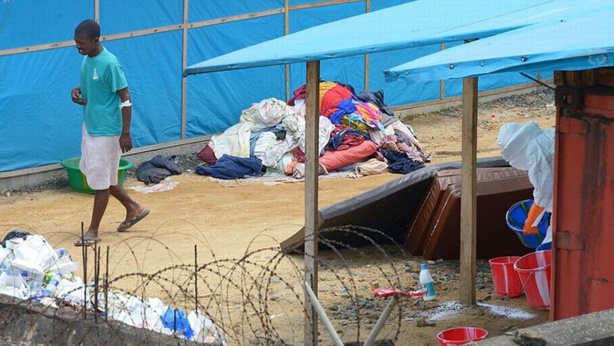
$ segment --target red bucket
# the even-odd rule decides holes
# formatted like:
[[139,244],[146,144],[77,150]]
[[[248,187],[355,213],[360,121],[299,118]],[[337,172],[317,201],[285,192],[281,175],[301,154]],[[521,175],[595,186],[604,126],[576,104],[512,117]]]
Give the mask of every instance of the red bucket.
[[551,250],[544,250],[531,253],[524,256],[515,262],[514,268],[518,273],[527,299],[535,308],[543,310],[548,310],[550,305],[551,262]]
[[522,295],[523,291],[522,286],[518,272],[514,268],[514,263],[522,257],[519,256],[507,256],[490,259],[488,264],[490,264],[494,290],[497,295],[513,298]]
[[476,327],[457,327],[442,331],[437,334],[437,338],[441,346],[456,346],[465,345],[470,342],[477,341],[484,339],[488,336],[488,331],[484,329]]

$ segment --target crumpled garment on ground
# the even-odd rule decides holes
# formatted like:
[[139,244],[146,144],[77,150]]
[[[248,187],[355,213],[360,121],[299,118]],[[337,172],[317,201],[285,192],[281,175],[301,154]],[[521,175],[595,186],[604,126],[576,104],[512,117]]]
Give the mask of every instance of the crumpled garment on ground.
[[376,105],[382,113],[382,117],[381,122],[384,126],[387,126],[393,122],[401,119],[396,117],[391,109],[385,104],[384,99],[384,93],[382,89],[375,92],[367,91],[361,91],[357,96],[356,94],[356,99],[366,102],[372,103]]
[[405,152],[397,151],[383,151],[384,156],[388,162],[388,170],[392,173],[397,173],[406,174],[411,172],[426,167],[423,163],[413,159],[409,158]]
[[388,164],[375,158],[372,158],[364,162],[360,162],[355,165],[354,171],[357,176],[364,176],[375,175],[384,173],[388,171]]
[[137,169],[136,175],[138,180],[148,185],[152,184],[156,184],[163,180],[168,176],[181,174],[183,170],[178,165],[175,161],[177,157],[175,155],[169,156],[156,155],[153,159],[143,162]]
[[224,179],[237,179],[249,177],[257,177],[262,176],[262,164],[260,160],[256,158],[244,158],[224,155],[218,159],[215,165],[211,166],[196,166],[196,173],[202,175],[209,175],[215,178]]
[[251,107],[242,111],[240,118],[240,123],[246,123],[250,125],[250,130],[254,132],[268,127],[275,126],[283,121],[285,117],[295,115],[296,113],[295,109],[287,104],[283,101],[273,98],[269,98],[263,100],[258,103],[254,103]]
[[136,191],[142,193],[147,194],[156,192],[160,192],[169,191],[175,188],[180,182],[169,180],[172,178],[168,177],[156,184],[145,186],[139,185],[128,187],[128,189]]

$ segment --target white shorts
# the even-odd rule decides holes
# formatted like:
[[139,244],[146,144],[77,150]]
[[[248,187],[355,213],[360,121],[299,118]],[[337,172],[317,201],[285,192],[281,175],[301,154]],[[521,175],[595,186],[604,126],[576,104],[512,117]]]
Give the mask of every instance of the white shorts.
[[119,136],[90,136],[83,124],[82,132],[81,157],[79,167],[85,176],[88,184],[93,190],[105,190],[114,185],[118,185],[118,176],[119,162],[121,155],[121,149],[119,143]]

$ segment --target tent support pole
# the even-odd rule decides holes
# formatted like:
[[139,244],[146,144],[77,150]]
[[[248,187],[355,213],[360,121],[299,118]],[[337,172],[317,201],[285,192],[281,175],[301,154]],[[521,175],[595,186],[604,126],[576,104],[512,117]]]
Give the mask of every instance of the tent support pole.
[[475,289],[476,277],[477,202],[476,191],[477,180],[476,171],[477,157],[477,115],[478,79],[474,77],[463,79],[462,112],[462,168],[461,209],[460,252],[460,300],[462,304],[473,305],[476,301],[476,293]]
[[[308,61],[306,68],[306,101],[305,130],[306,141],[305,184],[304,198],[305,204],[305,253],[304,257],[305,273],[305,281],[310,287],[316,297],[318,292],[318,268],[317,264],[319,220],[318,199],[319,152],[318,147],[319,119],[319,95],[320,61]],[[318,345],[318,322],[316,312],[310,302],[310,297],[305,293],[306,316],[305,321],[305,345]]]
[[[187,66],[188,46],[188,16],[189,0],[183,0],[183,18],[182,41],[182,71],[186,71],[185,70]],[[183,75],[181,83],[181,140],[186,139],[187,115],[187,76]]]

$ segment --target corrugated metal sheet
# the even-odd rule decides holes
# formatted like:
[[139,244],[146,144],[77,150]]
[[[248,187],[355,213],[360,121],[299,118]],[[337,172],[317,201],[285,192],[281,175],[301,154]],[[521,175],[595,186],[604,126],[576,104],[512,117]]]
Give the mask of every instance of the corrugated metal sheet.
[[553,220],[554,233],[553,298],[551,309],[551,319],[556,320],[602,310],[614,308],[614,212],[614,129],[614,88],[559,88],[557,92],[557,125],[555,159],[555,192]]

